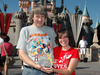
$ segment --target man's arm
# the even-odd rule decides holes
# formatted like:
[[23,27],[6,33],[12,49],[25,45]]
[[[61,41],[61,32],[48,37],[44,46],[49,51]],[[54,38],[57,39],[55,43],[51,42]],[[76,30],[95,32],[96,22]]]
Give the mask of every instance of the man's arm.
[[80,43],[78,46],[78,50],[80,47]]
[[22,60],[29,65],[39,70],[41,69],[41,66],[37,64],[34,63],[26,53],[26,51],[22,50],[18,50],[19,52],[19,56],[21,60]]
[[13,54],[14,55],[15,55],[14,52],[13,48],[12,46],[11,50]]
[[86,40],[86,44],[85,48],[87,48],[88,44]]

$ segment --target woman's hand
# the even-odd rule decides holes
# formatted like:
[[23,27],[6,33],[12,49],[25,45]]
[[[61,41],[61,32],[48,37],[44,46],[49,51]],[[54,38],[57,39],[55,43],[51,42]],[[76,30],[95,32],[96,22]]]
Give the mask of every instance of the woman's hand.
[[51,68],[41,67],[41,71],[48,73],[48,74],[52,73],[54,68]]

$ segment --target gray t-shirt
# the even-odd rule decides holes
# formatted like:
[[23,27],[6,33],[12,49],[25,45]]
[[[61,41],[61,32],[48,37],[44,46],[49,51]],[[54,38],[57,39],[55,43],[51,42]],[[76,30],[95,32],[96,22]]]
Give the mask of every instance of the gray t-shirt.
[[[50,64],[53,59],[53,49],[56,45],[54,39],[55,41],[56,34],[53,28],[46,26],[41,27],[43,28],[38,28],[34,27],[31,25],[32,26],[27,26],[22,28],[20,34],[19,40],[16,48],[19,49],[26,50],[28,56],[36,63],[41,65],[42,66],[47,66],[49,65],[50,67]],[[25,63],[24,61],[24,65],[28,65]]]

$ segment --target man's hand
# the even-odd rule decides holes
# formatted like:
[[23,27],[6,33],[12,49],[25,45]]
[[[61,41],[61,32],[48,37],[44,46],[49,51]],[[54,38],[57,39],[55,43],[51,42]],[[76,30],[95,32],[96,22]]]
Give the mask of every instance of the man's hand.
[[49,68],[43,67],[42,66],[41,71],[45,72],[49,74],[53,72],[53,68]]
[[38,64],[36,64],[35,68],[39,70],[41,70],[42,66]]

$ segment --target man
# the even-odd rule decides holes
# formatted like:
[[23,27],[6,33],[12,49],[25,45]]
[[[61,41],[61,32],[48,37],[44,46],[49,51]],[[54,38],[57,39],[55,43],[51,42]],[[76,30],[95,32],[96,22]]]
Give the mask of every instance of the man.
[[[19,50],[19,55],[20,59],[24,61],[23,66],[24,64],[24,67],[22,75],[48,75],[47,73],[41,71],[41,68],[48,69],[45,67],[51,67],[49,66],[53,63],[50,64],[50,62],[47,62],[50,60],[47,60],[47,56],[49,53],[51,58],[53,55],[53,47],[55,47],[56,46],[54,41],[56,36],[56,33],[55,33],[53,28],[46,26],[43,25],[47,16],[47,12],[45,8],[43,8],[45,7],[41,5],[39,6],[35,6],[31,11],[30,16],[33,21],[33,24],[31,26],[23,27],[21,30],[19,40],[16,48]],[[48,50],[47,46],[49,45],[49,48],[50,52],[47,52]]]
[[[3,63],[1,61],[1,49],[0,51],[0,75],[4,75],[2,73],[3,67]],[[0,45],[5,42],[4,41],[3,39],[6,34],[2,32],[0,34]]]
[[85,36],[82,36],[82,40],[79,41],[78,50],[80,46],[81,57],[81,59],[83,55],[83,60],[85,58],[86,48],[88,44],[86,40],[85,41]]

